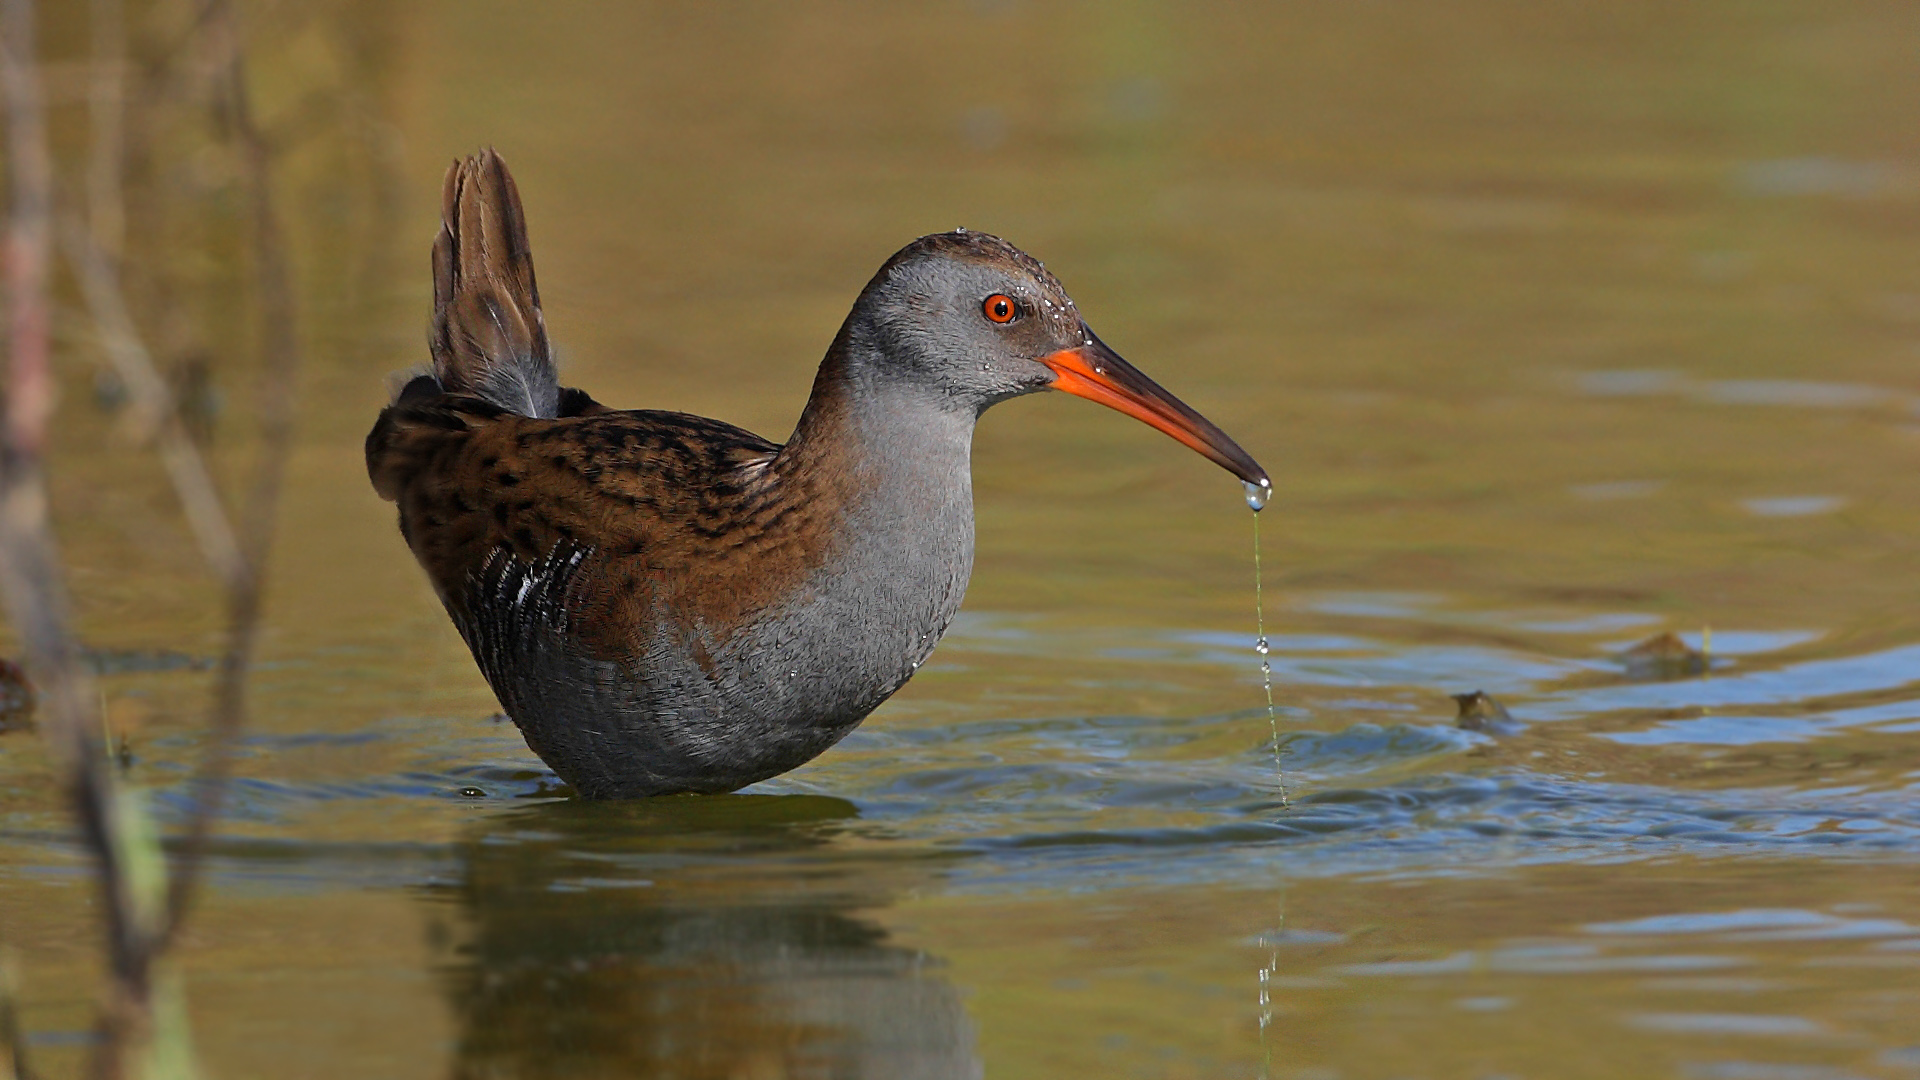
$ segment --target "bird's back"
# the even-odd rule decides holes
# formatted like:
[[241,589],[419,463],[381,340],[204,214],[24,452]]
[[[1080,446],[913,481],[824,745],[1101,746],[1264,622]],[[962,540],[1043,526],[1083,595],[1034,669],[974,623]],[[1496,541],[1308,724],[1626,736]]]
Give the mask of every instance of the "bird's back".
[[[737,559],[760,554],[766,538],[796,524],[766,467],[780,447],[732,425],[687,414],[659,411],[618,411],[591,405],[582,413],[549,419],[519,416],[476,398],[437,393],[419,379],[379,418],[367,442],[368,469],[378,493],[398,504],[402,532],[450,610],[463,614],[472,577],[503,555],[531,564],[560,548],[592,552],[592,565],[609,580],[604,585],[643,592],[656,584],[697,576]],[[572,602],[598,603],[598,591],[582,585]],[[595,641],[596,652],[613,657],[622,650],[614,641]]]

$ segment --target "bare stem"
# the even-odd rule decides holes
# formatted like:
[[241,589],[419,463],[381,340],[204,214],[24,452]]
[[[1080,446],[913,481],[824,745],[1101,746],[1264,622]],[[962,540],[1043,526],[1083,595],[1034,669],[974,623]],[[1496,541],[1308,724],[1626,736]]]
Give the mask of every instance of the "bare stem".
[[257,647],[265,567],[274,541],[280,491],[291,442],[292,400],[301,359],[291,275],[281,227],[272,197],[270,147],[253,114],[237,17],[228,0],[211,0],[203,26],[220,61],[216,83],[237,154],[252,225],[252,258],[259,310],[261,387],[255,406],[261,437],[259,455],[240,520],[238,573],[230,581],[228,593],[228,643],[221,665],[209,741],[195,787],[196,794],[171,891],[162,941],[172,940],[189,909],[213,822],[221,811],[231,770],[233,746],[246,714],[247,674]]
[[45,128],[45,112],[34,52],[34,11],[31,0],[5,0],[0,33],[8,116],[8,138],[12,193],[6,255],[11,320],[8,394],[5,415],[7,449],[37,459],[44,444],[53,399],[49,361],[49,306],[47,288],[49,264],[52,170]]
[[180,421],[173,394],[141,338],[131,316],[111,256],[96,241],[93,233],[72,221],[61,231],[65,250],[110,361],[132,399],[132,407],[149,429],[206,563],[229,592],[242,587],[250,575],[214,481],[199,450]]
[[0,421],[0,591],[41,694],[48,733],[86,839],[100,864],[113,987],[102,1016],[104,1038],[90,1070],[95,1077],[120,1078],[126,1067],[126,1048],[151,1026],[151,964],[178,935],[195,890],[213,823],[219,815],[246,706],[247,677],[259,636],[262,590],[291,436],[292,399],[300,358],[291,275],[270,187],[270,147],[253,116],[236,16],[228,0],[208,0],[196,25],[211,62],[217,108],[230,136],[249,210],[260,334],[259,455],[235,528],[204,460],[182,425],[173,396],[136,329],[120,284],[119,261],[124,231],[125,43],[123,0],[93,0],[94,73],[90,88],[92,139],[86,221],[70,220],[62,239],[111,361],[137,402],[205,558],[227,593],[228,629],[205,753],[193,786],[194,803],[162,913],[135,897],[131,839],[147,828],[130,824],[102,743],[96,693],[73,634],[61,563],[50,520],[45,461],[55,391],[50,366],[48,277],[53,239],[52,170],[35,49],[33,0],[0,0],[0,82],[4,83],[11,193],[5,248],[9,355]]
[[93,52],[89,93],[90,154],[87,190],[88,221],[94,246],[116,258],[121,250],[125,231],[125,211],[122,188],[125,154],[125,77],[127,57],[124,0],[91,0],[90,21]]
[[147,1000],[150,943],[119,861],[112,773],[100,746],[97,699],[72,634],[62,568],[50,521],[44,459],[54,391],[49,358],[52,169],[35,54],[35,11],[31,0],[0,0],[0,83],[4,83],[12,202],[9,208],[5,267],[10,303],[9,360],[0,448],[0,592],[45,706],[45,726],[89,845],[100,864],[115,1001],[127,1007],[109,1009],[109,1031],[94,1062],[96,1076],[119,1076],[122,1046],[113,1017],[141,1013]]

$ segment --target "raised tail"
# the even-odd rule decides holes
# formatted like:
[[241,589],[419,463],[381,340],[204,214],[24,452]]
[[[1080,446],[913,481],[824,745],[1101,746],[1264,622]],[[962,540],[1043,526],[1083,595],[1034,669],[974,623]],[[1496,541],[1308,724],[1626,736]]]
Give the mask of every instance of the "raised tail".
[[433,250],[435,293],[430,345],[435,376],[446,393],[473,395],[509,411],[529,417],[553,418],[559,414],[560,390],[541,310],[522,207],[516,186],[502,159],[490,148],[450,166],[443,187],[443,223]]

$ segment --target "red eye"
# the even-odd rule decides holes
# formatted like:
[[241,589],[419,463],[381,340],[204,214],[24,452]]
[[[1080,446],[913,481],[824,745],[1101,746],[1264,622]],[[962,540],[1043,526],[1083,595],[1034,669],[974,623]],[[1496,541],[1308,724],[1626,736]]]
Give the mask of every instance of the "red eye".
[[983,313],[991,321],[998,324],[1005,324],[1011,322],[1017,313],[1017,306],[1011,298],[1003,294],[994,294],[984,300],[982,306]]

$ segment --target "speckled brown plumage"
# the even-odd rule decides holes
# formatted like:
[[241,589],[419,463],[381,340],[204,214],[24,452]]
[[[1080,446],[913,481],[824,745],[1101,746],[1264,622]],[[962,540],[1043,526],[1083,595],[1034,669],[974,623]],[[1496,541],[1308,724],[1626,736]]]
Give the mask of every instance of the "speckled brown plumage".
[[[432,580],[456,585],[442,594],[451,607],[465,603],[458,585],[500,550],[530,564],[563,543],[590,546],[594,553],[579,569],[571,603],[594,614],[575,621],[596,658],[622,659],[641,612],[659,598],[720,624],[733,624],[801,574],[820,555],[825,528],[817,477],[782,478],[769,468],[779,447],[738,428],[682,413],[603,410],[546,421],[514,416],[475,399],[437,396],[415,407],[400,403],[383,418],[376,455],[387,476],[409,475],[413,483],[376,480],[382,495],[399,502],[403,532]],[[728,589],[711,587],[716,577],[733,583]]]
[[[558,383],[548,344],[518,190],[491,150],[454,165],[444,186],[443,227],[434,247],[433,373],[414,378],[381,415],[367,441],[368,472],[379,495],[398,504],[401,530],[505,708],[537,752],[583,795],[610,796],[729,790],[796,766],[830,746],[912,675],[956,611],[972,565],[972,512],[968,459],[973,421],[995,401],[1055,385],[1135,413],[1251,479],[1265,475],[1227,438],[1099,344],[1050,273],[1001,239],[965,231],[922,238],[893,256],[867,286],[829,350],[794,435],[783,447],[722,422],[673,412],[611,410]],[[1001,319],[982,316],[982,297],[1004,301]]]

